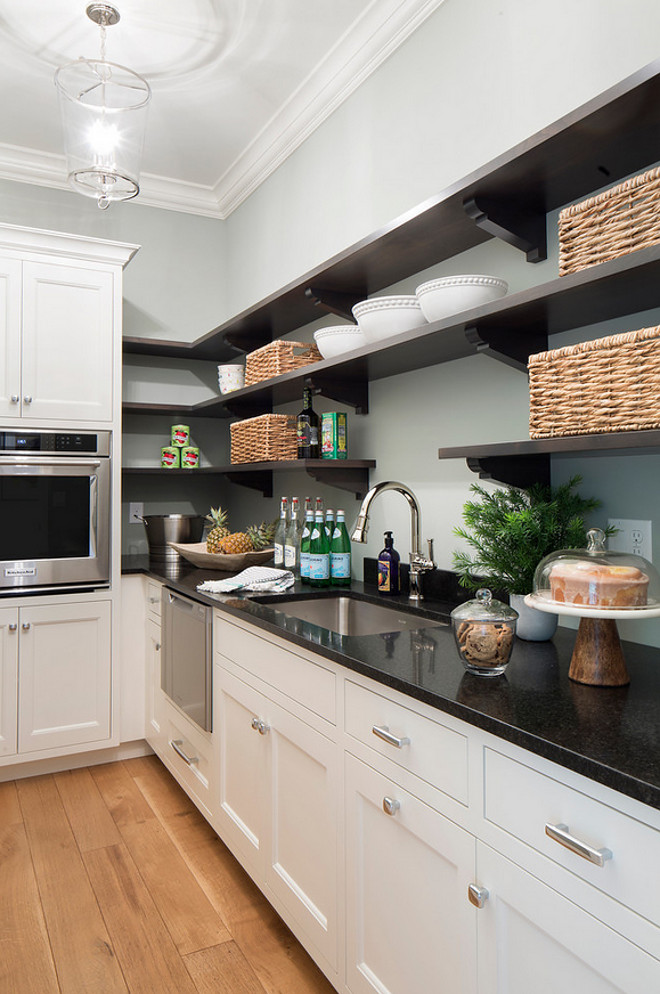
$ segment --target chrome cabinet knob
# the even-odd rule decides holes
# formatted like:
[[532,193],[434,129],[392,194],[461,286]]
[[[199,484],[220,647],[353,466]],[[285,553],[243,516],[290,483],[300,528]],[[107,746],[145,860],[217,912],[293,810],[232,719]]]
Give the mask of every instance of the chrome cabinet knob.
[[28,631],[31,627],[31,624],[29,623],[23,623],[22,626],[21,626],[24,631]]
[[388,815],[393,816],[397,813],[401,806],[399,801],[395,799],[384,796],[382,804],[384,812]]
[[155,651],[160,651],[161,647],[161,643],[157,642],[154,644]]
[[27,405],[31,404],[33,399],[31,395],[25,395],[23,398],[23,402]]
[[12,623],[8,625],[8,628],[9,632],[16,632],[18,627],[16,623]]
[[483,908],[489,896],[489,892],[486,888],[480,887],[472,883],[468,885],[468,899],[472,905],[479,909]]
[[20,400],[20,396],[15,394],[11,395],[10,399],[12,404],[18,404]]
[[261,719],[254,717],[251,722],[251,726],[253,730],[257,730],[261,735],[266,735],[270,730],[270,726],[266,722]]

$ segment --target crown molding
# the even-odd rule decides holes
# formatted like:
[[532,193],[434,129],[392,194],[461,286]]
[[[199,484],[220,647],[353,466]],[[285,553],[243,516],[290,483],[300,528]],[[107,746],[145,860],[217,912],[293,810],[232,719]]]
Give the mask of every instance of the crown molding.
[[[300,85],[290,99],[282,106],[245,150],[211,187],[147,173],[141,175],[138,204],[224,220],[257,189],[445,0],[373,0],[369,6],[321,62]],[[57,189],[70,190],[66,177],[65,156],[0,143],[0,178]]]
[[218,181],[214,188],[221,215],[225,218],[251,195],[388,57],[442,4],[445,0],[375,0],[359,19],[298,88],[290,100],[281,107],[259,134]]

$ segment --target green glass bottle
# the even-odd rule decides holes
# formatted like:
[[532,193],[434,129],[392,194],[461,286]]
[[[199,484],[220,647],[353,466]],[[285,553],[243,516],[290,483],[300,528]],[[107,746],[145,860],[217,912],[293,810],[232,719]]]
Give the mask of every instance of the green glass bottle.
[[330,569],[332,586],[350,586],[351,580],[351,545],[349,536],[346,528],[344,511],[338,508],[330,549]]
[[314,587],[327,587],[330,583],[330,554],[324,524],[322,511],[316,511],[314,524],[310,538],[309,567],[309,584]]
[[300,552],[300,578],[302,583],[309,583],[309,572],[310,540],[314,522],[314,513],[308,505],[305,514],[305,520],[303,530],[301,535]]
[[328,545],[331,545],[334,528],[334,512],[332,508],[327,508],[325,514],[325,521],[324,525],[327,539],[328,539]]

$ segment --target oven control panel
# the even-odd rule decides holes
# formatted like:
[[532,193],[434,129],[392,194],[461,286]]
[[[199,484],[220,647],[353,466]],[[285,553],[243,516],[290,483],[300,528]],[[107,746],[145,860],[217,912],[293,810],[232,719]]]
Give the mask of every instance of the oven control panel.
[[94,454],[105,455],[109,454],[109,432],[103,432],[14,431],[0,431],[0,452],[13,453],[23,452],[35,454],[43,453],[68,455],[77,454]]

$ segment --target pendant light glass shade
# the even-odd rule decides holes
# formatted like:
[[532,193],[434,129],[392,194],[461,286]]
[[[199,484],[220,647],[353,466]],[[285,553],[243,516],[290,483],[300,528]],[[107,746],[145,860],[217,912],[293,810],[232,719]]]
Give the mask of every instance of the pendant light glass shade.
[[151,97],[150,87],[142,77],[128,68],[106,61],[104,57],[104,38],[105,24],[102,24],[102,50],[100,59],[82,59],[58,69],[55,75],[64,134],[68,179],[73,188],[84,195],[95,198],[101,210],[107,208],[112,201],[131,199],[139,194],[139,176],[148,105]]

